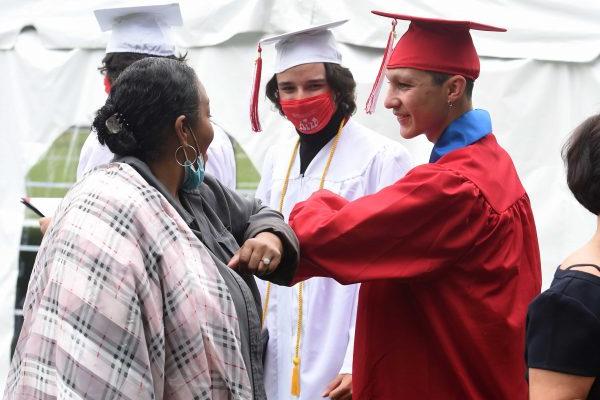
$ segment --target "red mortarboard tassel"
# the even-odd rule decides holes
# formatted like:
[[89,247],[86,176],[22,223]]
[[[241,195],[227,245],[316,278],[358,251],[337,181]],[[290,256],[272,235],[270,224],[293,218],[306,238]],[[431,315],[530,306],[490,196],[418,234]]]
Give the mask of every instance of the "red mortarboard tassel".
[[385,69],[392,54],[394,38],[395,38],[395,28],[398,21],[394,20],[392,22],[392,29],[389,35],[386,47],[384,53],[382,62],[379,71],[372,89],[367,101],[365,108],[365,110],[368,114],[372,114],[375,110],[378,98],[381,88],[383,81]]
[[251,97],[250,114],[250,118],[253,132],[261,132],[262,130],[260,123],[258,111],[258,99],[260,90],[260,86],[262,67],[262,59],[261,55],[262,49],[259,42],[257,50],[258,50],[258,56],[255,62],[255,75],[253,84],[253,88]]

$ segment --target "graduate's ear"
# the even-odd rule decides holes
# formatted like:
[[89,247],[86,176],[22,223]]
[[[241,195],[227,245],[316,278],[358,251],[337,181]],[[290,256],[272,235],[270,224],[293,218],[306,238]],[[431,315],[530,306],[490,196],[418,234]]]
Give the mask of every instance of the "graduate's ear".
[[466,88],[466,84],[467,84],[466,80],[463,76],[459,75],[453,75],[444,83],[447,93],[448,100],[447,98],[448,103],[455,103],[464,96]]
[[187,118],[183,115],[181,115],[176,118],[174,126],[176,135],[180,145],[184,145],[188,144],[188,134],[186,130],[187,124]]

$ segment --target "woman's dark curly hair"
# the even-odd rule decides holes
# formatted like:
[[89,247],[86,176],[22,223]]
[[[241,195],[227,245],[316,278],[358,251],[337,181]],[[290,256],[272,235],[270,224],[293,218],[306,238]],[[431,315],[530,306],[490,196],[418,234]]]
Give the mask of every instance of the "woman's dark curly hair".
[[92,125],[101,144],[106,144],[113,153],[122,156],[134,156],[147,162],[159,158],[164,150],[168,137],[178,116],[185,115],[193,126],[198,123],[199,95],[198,79],[193,69],[184,63],[174,59],[154,57],[148,57],[135,62],[125,69],[112,87],[104,106],[99,109]]
[[576,128],[562,149],[562,156],[566,166],[567,184],[577,200],[587,209],[595,215],[600,215],[600,114],[588,118]]
[[[143,53],[121,52],[113,53],[107,53],[102,61],[102,66],[97,69],[102,73],[107,76],[111,85],[119,76],[128,66],[137,61],[149,57],[159,57],[159,56]],[[169,58],[184,62],[186,61],[187,53],[181,56],[175,56],[175,55],[164,57],[165,58]]]
[[[350,70],[337,64],[331,63],[323,63],[325,68],[326,80],[332,90],[338,110],[342,111],[344,118],[354,114],[356,109],[355,94],[356,83]],[[279,101],[279,97],[276,74],[266,83],[266,95],[269,99],[277,108],[280,114],[284,115]]]

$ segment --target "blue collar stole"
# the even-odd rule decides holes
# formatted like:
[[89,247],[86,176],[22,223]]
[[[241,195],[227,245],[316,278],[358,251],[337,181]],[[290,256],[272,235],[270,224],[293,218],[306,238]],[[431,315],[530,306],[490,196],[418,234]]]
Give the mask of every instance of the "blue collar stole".
[[479,109],[475,109],[465,113],[457,119],[452,122],[444,131],[434,146],[431,153],[429,163],[435,162],[448,153],[454,150],[465,147],[479,140],[492,132],[491,118],[487,111]]

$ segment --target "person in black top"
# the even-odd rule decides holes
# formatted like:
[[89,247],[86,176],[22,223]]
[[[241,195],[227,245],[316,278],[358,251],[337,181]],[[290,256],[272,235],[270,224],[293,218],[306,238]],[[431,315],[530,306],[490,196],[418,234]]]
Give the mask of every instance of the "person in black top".
[[[530,399],[600,399],[600,341],[600,225],[590,241],[567,257],[557,270],[550,288],[538,296],[529,306],[527,321],[526,346],[526,359],[529,370]],[[578,201],[596,216],[600,215],[600,114],[589,118],[576,128],[563,150],[563,157],[566,165],[568,186]]]

